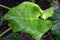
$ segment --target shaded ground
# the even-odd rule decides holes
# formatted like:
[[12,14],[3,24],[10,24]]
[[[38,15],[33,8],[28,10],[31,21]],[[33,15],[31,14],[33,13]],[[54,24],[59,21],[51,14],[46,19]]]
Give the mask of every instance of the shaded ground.
[[[21,3],[22,2],[24,1],[22,0],[0,0],[0,4],[10,7],[13,7]],[[40,6],[41,6],[42,9],[46,9],[50,7],[51,6],[50,3],[45,0],[36,0],[35,3],[36,3]],[[42,35],[44,36],[40,39],[43,40],[55,40],[54,36],[51,31],[50,29],[45,35]],[[20,34],[23,40],[33,40],[33,38],[29,35],[26,33],[19,32],[21,33],[18,34]],[[4,21],[0,27],[0,33],[6,29],[10,27],[8,27],[8,22],[6,21]],[[8,9],[7,9],[0,7],[0,14],[1,12],[3,16],[6,12],[7,14]],[[6,36],[13,31],[10,31],[3,36]],[[26,1],[28,0],[23,0]],[[30,1],[31,0],[29,0],[29,1]]]

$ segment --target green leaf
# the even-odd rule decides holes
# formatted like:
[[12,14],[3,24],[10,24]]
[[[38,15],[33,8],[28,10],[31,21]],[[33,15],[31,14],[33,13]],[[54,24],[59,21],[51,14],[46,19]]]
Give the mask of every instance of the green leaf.
[[56,40],[60,40],[60,13],[58,11],[60,10],[55,10],[55,12],[52,17],[53,21],[53,24],[52,29],[53,33],[56,37]]
[[58,13],[54,13],[52,17],[52,19],[56,20],[60,20],[60,14]]
[[1,19],[2,15],[0,13],[0,26],[2,24],[1,21]]
[[1,39],[2,40],[22,40],[19,34],[17,33],[12,33],[7,36]]
[[[40,10],[42,9],[36,4],[29,2],[24,2],[19,5],[15,7],[11,8],[5,16],[5,19],[8,20],[8,21],[11,25],[13,32],[19,32],[20,31],[28,33],[36,40],[40,40],[40,39],[44,33],[45,33],[51,28],[52,24],[53,23],[49,20],[44,20],[44,18],[42,19],[38,18],[40,15],[40,17],[44,14],[43,11],[44,10]],[[50,14],[49,13],[49,15],[50,15]],[[48,17],[49,17],[49,16],[48,15]]]
[[55,20],[57,21],[54,21],[52,29],[54,35],[55,33],[56,36],[56,40],[60,40],[60,20]]
[[0,14],[0,27],[4,19],[1,13]]

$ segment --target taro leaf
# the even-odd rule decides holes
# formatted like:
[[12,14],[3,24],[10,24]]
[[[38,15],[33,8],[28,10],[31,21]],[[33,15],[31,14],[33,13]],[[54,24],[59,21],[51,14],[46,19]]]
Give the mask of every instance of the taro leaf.
[[21,36],[17,33],[12,33],[7,36],[3,38],[0,39],[2,40],[22,40]]
[[11,8],[5,16],[5,19],[8,20],[8,21],[11,25],[13,32],[19,32],[20,31],[28,33],[36,40],[40,40],[40,39],[44,33],[45,33],[51,28],[52,24],[53,23],[49,20],[44,20],[44,18],[42,19],[38,18],[39,16],[42,17],[40,16],[44,13],[43,12],[40,7],[36,4],[29,2],[24,2],[19,5],[15,7]]
[[58,21],[54,21],[52,29],[53,30],[53,34],[57,35],[56,36],[56,40],[60,40],[60,20],[56,20]]

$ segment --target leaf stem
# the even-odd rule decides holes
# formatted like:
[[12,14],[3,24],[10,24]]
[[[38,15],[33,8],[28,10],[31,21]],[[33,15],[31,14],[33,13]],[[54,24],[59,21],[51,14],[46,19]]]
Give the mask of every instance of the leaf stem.
[[7,9],[11,9],[10,8],[1,4],[0,5],[2,7]]
[[5,31],[0,34],[0,38],[1,37],[6,33],[12,29],[11,27],[5,30]]
[[32,0],[33,4],[35,0]]

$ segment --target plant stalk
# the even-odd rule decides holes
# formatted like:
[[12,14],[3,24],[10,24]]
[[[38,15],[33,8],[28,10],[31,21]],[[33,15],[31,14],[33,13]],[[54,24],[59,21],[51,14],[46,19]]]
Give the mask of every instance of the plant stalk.
[[12,9],[8,7],[1,4],[0,5],[0,6],[7,9]]
[[0,38],[1,37],[6,33],[12,29],[11,27],[5,30],[5,31],[0,34]]
[[33,4],[35,1],[36,0],[32,0]]

